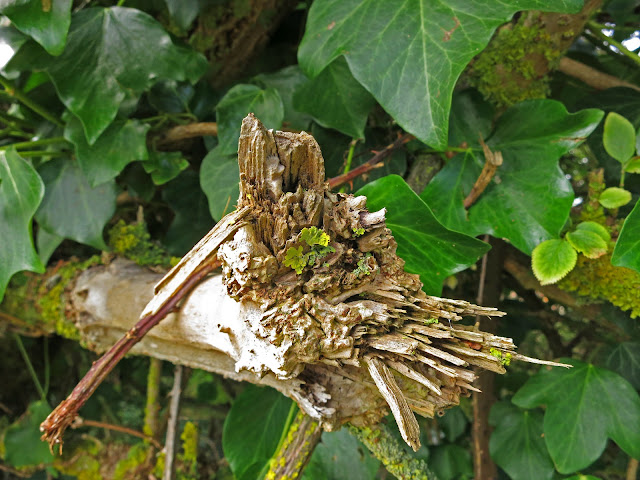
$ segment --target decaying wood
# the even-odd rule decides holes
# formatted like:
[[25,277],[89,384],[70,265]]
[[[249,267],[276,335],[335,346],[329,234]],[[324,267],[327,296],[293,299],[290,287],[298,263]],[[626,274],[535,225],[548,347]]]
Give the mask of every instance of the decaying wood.
[[[160,311],[204,265],[219,260],[223,274],[207,278],[196,287],[180,309],[135,347],[136,351],[258,383],[269,383],[294,399],[305,413],[329,431],[347,422],[360,426],[376,425],[386,413],[385,405],[391,408],[405,441],[416,450],[419,446],[419,432],[414,413],[430,416],[458,403],[460,397],[473,391],[473,365],[502,374],[506,357],[517,358],[512,340],[454,324],[464,315],[501,316],[502,312],[461,301],[427,296],[417,275],[404,272],[404,261],[395,254],[397,245],[385,222],[385,210],[368,212],[365,197],[330,192],[325,180],[323,159],[317,144],[310,134],[268,131],[252,114],[243,120],[239,143],[240,193],[236,212],[224,218],[156,287],[155,294],[142,313],[145,318]],[[77,323],[86,332],[87,318],[104,317],[104,298],[93,298],[91,284],[100,283],[97,274],[76,285],[78,312],[89,312]],[[59,440],[62,431],[49,419],[42,424],[46,436]],[[97,341],[100,330],[93,321],[93,339]],[[292,257],[305,262],[292,268]],[[100,274],[108,275],[109,265]]]

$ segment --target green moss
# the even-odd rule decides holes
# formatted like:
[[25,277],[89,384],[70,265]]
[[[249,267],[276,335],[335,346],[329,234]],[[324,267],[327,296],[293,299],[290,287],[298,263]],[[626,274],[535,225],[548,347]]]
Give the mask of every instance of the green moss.
[[357,268],[352,272],[357,276],[359,276],[363,274],[369,276],[371,273],[367,264],[367,260],[373,255],[371,253],[367,252],[363,257],[359,259],[357,263]]
[[126,458],[118,462],[114,474],[113,480],[123,480],[131,478],[139,478],[138,476],[147,461],[152,451],[152,447],[144,443],[138,443],[130,448]]
[[164,452],[160,452],[157,456],[155,465],[153,471],[153,475],[157,478],[162,478],[163,476],[164,471],[165,467],[165,454]]
[[335,248],[328,245],[330,240],[330,236],[322,230],[315,227],[301,229],[299,240],[311,248],[309,252],[303,254],[304,244],[297,247],[293,246],[287,249],[283,264],[292,268],[297,274],[301,274],[303,270],[306,266],[311,266],[315,265],[316,261],[321,259],[330,253],[335,252]]
[[89,442],[84,442],[74,449],[68,459],[57,458],[53,466],[62,474],[76,477],[79,480],[102,480],[103,476],[100,472],[101,464],[98,458],[100,448],[97,443]]
[[549,95],[549,75],[539,76],[536,69],[536,64],[542,60],[552,64],[560,59],[561,53],[555,47],[551,37],[539,26],[527,26],[519,23],[510,28],[501,29],[485,50],[476,59],[470,71],[470,82],[490,101],[499,106],[509,106],[527,99],[544,98]]
[[355,238],[357,238],[365,234],[365,229],[360,227],[361,228],[353,228],[352,230]]
[[511,362],[512,358],[512,357],[511,353],[508,353],[504,354],[501,351],[494,348],[490,348],[490,354],[495,357],[498,358],[503,366],[509,366]]
[[623,310],[629,310],[632,318],[640,316],[640,273],[630,269],[611,265],[611,255],[607,254],[595,259],[589,259],[580,254],[575,268],[558,284],[562,288],[569,291],[574,291],[581,295],[596,299],[606,300]]
[[139,265],[157,265],[168,266],[171,262],[171,257],[167,252],[151,241],[150,235],[144,222],[139,222],[131,224],[126,224],[122,219],[108,231],[108,243],[114,252],[132,260]]
[[197,427],[193,422],[187,421],[185,424],[181,437],[182,443],[182,452],[177,456],[180,463],[180,467],[177,473],[177,480],[197,480],[197,463],[198,441],[198,431]]

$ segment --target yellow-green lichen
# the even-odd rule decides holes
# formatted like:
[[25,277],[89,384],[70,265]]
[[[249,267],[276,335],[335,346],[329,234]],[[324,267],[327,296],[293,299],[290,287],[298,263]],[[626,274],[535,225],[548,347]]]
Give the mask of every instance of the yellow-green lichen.
[[365,229],[360,227],[361,228],[353,228],[352,230],[355,238],[362,236],[365,232]]
[[311,266],[315,265],[316,261],[321,259],[330,253],[335,252],[335,248],[328,246],[330,240],[330,236],[322,230],[315,227],[303,228],[298,239],[311,248],[307,253],[303,253],[304,246],[292,247],[288,248],[285,254],[285,258],[283,264],[292,268],[297,274],[301,274],[303,270],[306,266]]
[[123,480],[131,478],[141,478],[139,475],[145,468],[149,458],[154,448],[145,443],[138,443],[131,447],[126,457],[117,464],[114,474],[113,480]]
[[182,445],[182,451],[178,456],[180,468],[178,469],[177,476],[178,480],[197,480],[197,463],[198,441],[198,431],[197,427],[193,422],[187,421],[185,424],[181,437]]
[[97,443],[87,441],[76,447],[70,455],[65,454],[64,458],[57,458],[54,463],[54,467],[62,474],[75,477],[79,480],[104,480],[101,471],[101,463],[99,459],[100,447]]
[[503,366],[509,366],[511,362],[512,358],[512,357],[511,353],[507,352],[503,354],[503,352],[497,349],[493,348],[490,349],[490,354],[495,357],[498,358]]
[[109,231],[108,236],[108,243],[114,252],[132,260],[139,265],[157,265],[168,266],[171,262],[172,258],[167,252],[151,241],[150,235],[144,222],[138,222],[131,224],[126,224],[123,220],[119,220]]
[[580,255],[575,268],[558,284],[562,288],[569,291],[574,291],[581,295],[596,299],[606,300],[623,310],[629,310],[632,318],[640,316],[640,273],[630,269],[611,265],[611,253],[595,259],[590,259]]
[[549,65],[555,63],[560,58],[561,54],[554,45],[553,38],[538,25],[530,26],[523,25],[522,21],[511,28],[504,28],[500,30],[490,44],[476,59],[470,71],[470,82],[490,101],[498,106],[509,106],[527,99],[544,98],[549,95],[549,75],[540,76],[537,70],[541,61],[545,62]]

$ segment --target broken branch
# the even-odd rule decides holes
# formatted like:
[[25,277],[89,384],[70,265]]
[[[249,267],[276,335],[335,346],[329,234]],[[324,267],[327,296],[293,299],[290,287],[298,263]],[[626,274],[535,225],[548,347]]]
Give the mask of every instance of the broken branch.
[[495,174],[498,167],[503,164],[503,160],[501,152],[492,152],[481,137],[480,141],[485,157],[485,163],[481,172],[478,178],[474,184],[470,192],[464,200],[464,208],[468,210],[475,202],[488,186]]

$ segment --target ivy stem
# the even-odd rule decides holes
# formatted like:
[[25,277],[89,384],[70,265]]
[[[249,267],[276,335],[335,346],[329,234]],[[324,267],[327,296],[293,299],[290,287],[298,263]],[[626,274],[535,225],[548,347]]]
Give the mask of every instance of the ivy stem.
[[61,143],[69,143],[64,137],[50,137],[52,138],[47,138],[36,140],[21,142],[14,143],[6,145],[0,146],[0,151],[9,149],[9,148],[13,147],[17,150],[23,148],[27,148],[43,146]]
[[48,338],[46,335],[44,338],[43,354],[44,358],[44,389],[43,387],[45,398],[48,394],[50,383],[50,364],[49,351]]
[[[356,145],[359,139],[352,139],[349,145],[349,149],[343,172],[343,175],[346,175],[351,169],[352,162]],[[339,192],[343,193],[346,191],[346,185],[343,185]]]
[[69,152],[61,151],[34,150],[36,151],[21,151],[17,152],[21,157],[25,158],[40,157],[38,156],[49,157],[60,157],[68,155]]
[[15,116],[8,114],[5,112],[0,111],[0,121],[8,125],[15,126],[15,127],[32,128],[32,126],[25,120]]
[[17,333],[12,333],[13,337],[17,344],[19,350],[26,364],[28,370],[31,376],[37,390],[42,400],[46,402],[46,394],[39,380],[22,341],[21,337]]
[[632,52],[624,46],[624,45],[613,38],[606,35],[601,29],[607,29],[606,26],[599,24],[593,21],[588,21],[587,26],[591,32],[600,42],[605,43],[612,47],[615,47],[619,52],[621,54],[627,57],[632,60],[635,64],[640,66],[640,57],[636,53]]
[[7,94],[11,96],[42,117],[54,124],[60,127],[64,127],[64,123],[57,118],[42,106],[30,99],[25,93],[18,89],[4,76],[0,75],[0,83],[4,88]]

